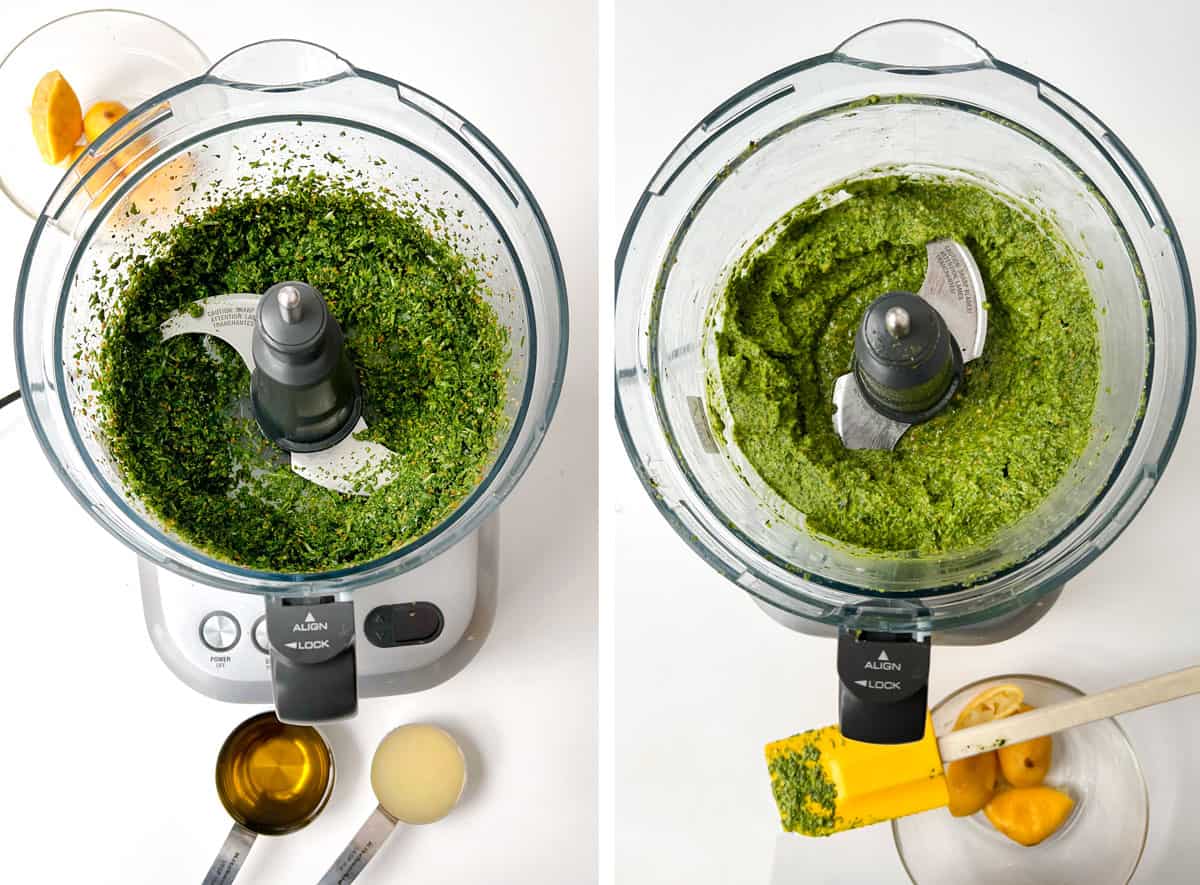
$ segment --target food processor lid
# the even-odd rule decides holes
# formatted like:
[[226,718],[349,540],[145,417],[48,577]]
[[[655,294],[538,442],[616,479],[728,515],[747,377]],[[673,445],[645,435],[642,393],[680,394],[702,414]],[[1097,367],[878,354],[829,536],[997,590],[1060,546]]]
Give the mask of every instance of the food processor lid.
[[[855,34],[829,53],[796,63],[759,80],[722,102],[678,143],[651,178],[625,228],[616,261],[616,414],[626,451],[648,494],[671,525],[711,566],[769,606],[808,621],[836,626],[844,622],[844,608],[868,596],[928,600],[934,612],[929,623],[899,611],[874,618],[876,629],[948,628],[1014,613],[1076,574],[1103,550],[1140,509],[1175,446],[1193,380],[1195,319],[1186,261],[1158,193],[1118,138],[1077,101],[1031,74],[999,60],[962,31],[928,20],[885,21]],[[760,545],[737,524],[742,512],[721,509],[731,494],[706,488],[683,456],[685,437],[690,450],[717,453],[722,424],[711,426],[702,392],[688,410],[664,401],[663,363],[687,351],[665,332],[678,317],[662,310],[675,275],[692,303],[704,302],[704,282],[681,260],[684,244],[709,204],[720,203],[724,220],[746,224],[732,195],[749,193],[746,177],[784,150],[790,134],[808,127],[828,144],[836,134],[827,123],[836,116],[879,122],[891,106],[942,108],[998,123],[1073,170],[1084,191],[1102,203],[1125,237],[1124,244],[1142,279],[1149,347],[1145,375],[1146,412],[1135,420],[1094,507],[1026,559],[996,571],[977,571],[970,580],[946,579],[917,584],[906,579],[907,558],[897,558],[885,587],[826,572],[827,561],[839,555],[792,557]],[[837,182],[888,171],[868,164],[810,185],[764,222],[736,231],[739,253],[790,208]],[[977,337],[951,329],[965,352],[983,344],[986,325]],[[938,164],[935,146],[919,142],[915,164]],[[1168,391],[1152,381],[1165,375],[1182,382]],[[717,263],[726,244],[706,244]],[[703,329],[716,328],[710,313]],[[706,343],[693,348],[707,358]]]
[[[72,493],[113,534],[154,563],[205,583],[241,591],[344,591],[417,567],[473,531],[513,488],[538,449],[557,404],[564,374],[568,339],[565,285],[558,253],[546,220],[524,180],[489,140],[456,112],[424,93],[390,78],[357,68],[323,46],[296,40],[274,40],[248,45],[225,56],[205,74],[146,100],[90,146],[99,167],[149,140],[155,147],[121,184],[94,200],[84,191],[89,177],[64,177],[35,225],[19,280],[16,316],[18,370],[25,401],[42,447]],[[205,139],[260,125],[294,121],[338,125],[397,145],[453,180],[494,231],[498,245],[511,264],[514,309],[525,319],[513,339],[519,387],[506,408],[509,422],[484,476],[448,517],[422,536],[373,561],[319,573],[281,573],[230,565],[180,542],[156,526],[110,488],[84,442],[65,396],[73,370],[62,332],[71,280],[81,256],[109,213],[127,204],[140,182],[184,151],[206,152]],[[284,348],[303,347],[307,327],[288,329],[273,324],[269,335]],[[321,452],[297,453],[297,472],[322,473],[332,468]],[[63,234],[79,239],[64,257]],[[247,363],[254,362],[253,347],[237,349]],[[349,432],[365,429],[360,419]],[[50,300],[45,312],[36,302]]]

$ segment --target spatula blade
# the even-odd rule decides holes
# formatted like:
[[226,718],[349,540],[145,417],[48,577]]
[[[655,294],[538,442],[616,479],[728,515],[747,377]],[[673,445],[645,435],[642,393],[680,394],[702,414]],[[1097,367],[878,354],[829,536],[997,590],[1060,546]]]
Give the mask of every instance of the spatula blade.
[[764,749],[773,791],[784,829],[810,836],[823,836],[947,805],[949,801],[944,772],[931,719],[927,716],[924,738],[914,743],[893,745],[872,744],[846,739],[835,725],[822,728],[768,744]]

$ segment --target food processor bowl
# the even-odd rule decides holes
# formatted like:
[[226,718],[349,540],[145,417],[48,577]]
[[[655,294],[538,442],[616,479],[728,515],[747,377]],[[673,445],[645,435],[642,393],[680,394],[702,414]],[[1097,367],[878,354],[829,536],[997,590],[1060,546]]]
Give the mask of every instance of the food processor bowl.
[[[988,53],[967,35],[935,22],[895,21],[866,29],[830,53],[788,67],[753,84],[720,105],[681,141],[653,177],[628,223],[616,260],[616,412],[627,451],[646,489],[669,522],[711,565],[787,622],[842,626],[853,609],[857,629],[904,632],[963,629],[1015,615],[1080,571],[1111,543],[1145,503],[1172,452],[1184,416],[1194,369],[1194,309],[1185,258],[1166,209],[1138,163],[1105,124],[1060,90]],[[1089,445],[1041,506],[982,545],[935,556],[909,551],[880,555],[837,544],[806,529],[804,517],[764,483],[733,441],[723,404],[714,333],[721,326],[722,292],[744,253],[755,244],[768,244],[791,209],[847,180],[896,173],[968,181],[1050,221],[1075,253],[1096,300],[1102,365]]]
[[[266,594],[334,594],[388,578],[423,564],[475,530],[512,490],[539,447],[560,395],[567,345],[567,304],[559,258],[548,225],[523,179],[484,135],[455,112],[418,89],[354,66],[324,47],[297,41],[267,41],[232,52],[204,74],[148,99],[98,138],[65,176],[36,221],[20,273],[14,328],[21,390],[40,442],[63,482],[98,522],[148,561],[210,586]],[[230,194],[268,185],[282,163],[288,174],[311,172],[353,177],[353,186],[423,207],[436,234],[450,238],[468,258],[487,262],[488,300],[510,336],[505,424],[477,487],[436,527],[375,561],[315,574],[280,573],[239,567],[216,559],[179,538],[127,491],[92,410],[89,368],[110,296],[103,282],[117,256],[149,246],[148,238],[172,225],[180,212],[203,210]]]

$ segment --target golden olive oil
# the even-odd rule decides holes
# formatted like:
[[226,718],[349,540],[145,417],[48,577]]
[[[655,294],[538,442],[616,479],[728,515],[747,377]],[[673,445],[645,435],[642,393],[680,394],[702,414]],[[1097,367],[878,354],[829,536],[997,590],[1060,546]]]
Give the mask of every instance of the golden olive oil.
[[305,826],[322,810],[332,790],[334,770],[331,750],[315,728],[281,723],[272,711],[248,719],[229,736],[219,754],[216,769],[217,790],[223,804],[233,819],[254,832],[263,835],[283,835]]

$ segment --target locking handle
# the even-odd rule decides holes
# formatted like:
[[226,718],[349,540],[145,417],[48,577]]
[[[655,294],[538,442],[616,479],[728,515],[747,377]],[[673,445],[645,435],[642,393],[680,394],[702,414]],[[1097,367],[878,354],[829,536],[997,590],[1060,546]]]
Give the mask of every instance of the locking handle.
[[335,601],[332,597],[268,597],[266,601],[266,624],[270,650],[273,690],[277,717],[283,722],[293,724],[312,724],[353,717],[357,711],[357,681],[355,651],[355,618],[352,601]]
[[845,608],[838,638],[839,714],[841,734],[848,739],[875,744],[898,744],[919,741],[924,735],[927,717],[931,638],[928,632],[889,632],[886,624],[898,614],[922,624],[929,613],[923,607],[904,600],[879,600]]

